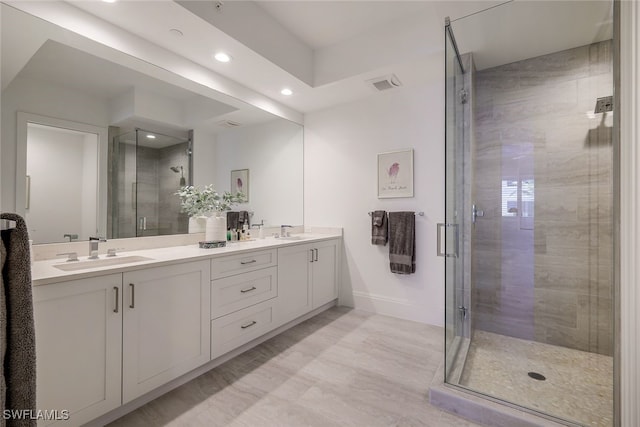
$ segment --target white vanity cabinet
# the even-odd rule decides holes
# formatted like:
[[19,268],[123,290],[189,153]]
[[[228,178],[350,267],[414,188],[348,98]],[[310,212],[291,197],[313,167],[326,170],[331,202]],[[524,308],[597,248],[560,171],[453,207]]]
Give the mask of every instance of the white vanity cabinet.
[[[121,405],[122,309],[122,273],[33,287],[33,294],[36,341],[37,397],[38,410],[69,410],[69,420],[57,423],[67,425],[81,425]],[[40,421],[39,425],[50,425],[54,421]]]
[[253,345],[278,328],[294,320],[301,321],[316,309],[336,300],[341,240],[333,238],[313,242],[284,244],[281,240],[250,251],[238,245],[238,250],[203,257],[201,250],[194,249],[194,259],[162,260],[163,264],[126,267],[116,273],[92,271],[93,277],[70,280],[76,272],[65,278],[53,275],[47,277],[41,272],[48,264],[39,264],[33,288],[37,361],[37,409],[69,411],[70,420],[40,421],[41,425],[77,426],[110,417],[107,413],[135,400],[134,405],[144,401],[156,391],[170,388],[173,380],[187,377],[220,364],[222,356],[247,345]]
[[338,286],[339,280],[338,276],[339,272],[338,268],[339,264],[340,245],[338,240],[330,240],[316,243],[312,245],[313,253],[314,257],[311,266],[310,279],[312,291],[312,309],[315,309],[338,298]]
[[278,294],[276,314],[276,325],[281,325],[307,313],[320,306],[337,298],[339,240],[330,240],[313,243],[290,246],[278,249]]
[[274,329],[274,311],[275,299],[278,294],[277,249],[258,251],[212,259],[212,268],[211,319],[211,358],[214,359]]
[[209,332],[210,310],[210,262],[206,260],[172,265],[123,273],[123,367],[122,371],[123,393],[124,404],[202,365],[210,360],[210,337]]

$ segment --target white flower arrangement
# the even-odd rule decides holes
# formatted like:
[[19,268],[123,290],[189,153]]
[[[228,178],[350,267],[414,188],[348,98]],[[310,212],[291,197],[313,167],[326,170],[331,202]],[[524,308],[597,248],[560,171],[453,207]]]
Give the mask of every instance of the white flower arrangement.
[[175,193],[181,198],[181,211],[187,213],[190,217],[201,216],[211,212],[223,212],[231,209],[232,205],[245,201],[245,195],[240,192],[233,194],[227,191],[221,194],[214,190],[213,184],[209,184],[201,189],[194,186],[185,186]]

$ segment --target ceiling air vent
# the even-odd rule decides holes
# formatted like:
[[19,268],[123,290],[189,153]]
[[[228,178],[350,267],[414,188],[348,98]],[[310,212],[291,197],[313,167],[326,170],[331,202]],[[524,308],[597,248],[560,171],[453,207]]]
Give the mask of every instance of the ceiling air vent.
[[398,78],[395,74],[390,74],[390,75],[379,77],[365,81],[371,86],[378,91],[382,91],[395,88],[402,86],[402,84]]
[[241,123],[229,120],[223,120],[218,122],[217,121],[216,125],[221,127],[228,128],[233,128],[241,126]]

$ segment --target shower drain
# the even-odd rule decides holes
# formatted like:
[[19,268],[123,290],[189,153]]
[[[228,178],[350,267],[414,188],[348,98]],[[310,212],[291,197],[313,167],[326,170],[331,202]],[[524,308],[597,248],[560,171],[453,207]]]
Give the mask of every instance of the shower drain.
[[546,380],[546,377],[543,375],[539,373],[535,372],[528,372],[528,376],[536,380],[542,381]]

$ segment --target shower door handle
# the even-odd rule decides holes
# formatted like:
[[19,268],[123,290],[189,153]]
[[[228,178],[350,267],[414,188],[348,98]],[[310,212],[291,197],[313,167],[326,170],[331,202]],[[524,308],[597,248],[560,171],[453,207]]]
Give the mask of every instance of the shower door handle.
[[[444,257],[453,257],[457,258],[459,255],[459,229],[458,224],[454,223],[437,223],[437,255]],[[442,240],[443,235],[442,230],[445,229],[445,239],[446,237],[446,231],[449,227],[454,229],[454,253],[447,253],[445,244],[445,250],[442,249]]]

